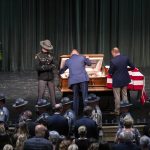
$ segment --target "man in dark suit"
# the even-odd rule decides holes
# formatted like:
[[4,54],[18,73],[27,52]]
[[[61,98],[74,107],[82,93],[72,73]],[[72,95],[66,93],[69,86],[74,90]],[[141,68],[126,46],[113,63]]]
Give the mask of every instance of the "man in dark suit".
[[24,146],[24,148],[22,149],[27,150],[53,150],[53,147],[51,142],[44,138],[46,133],[47,129],[44,125],[40,124],[42,125],[37,125],[35,128],[35,134],[36,136],[25,141]]
[[47,124],[48,130],[52,131],[52,130],[56,131],[61,135],[67,136],[69,131],[68,120],[61,114],[63,110],[63,107],[61,103],[60,104],[56,104],[55,107],[55,112],[51,117],[50,115],[47,119]]
[[92,109],[90,106],[86,106],[83,111],[84,115],[83,117],[75,122],[74,129],[76,138],[77,138],[79,137],[78,132],[78,128],[81,126],[85,126],[87,129],[87,138],[93,138],[97,139],[98,137],[98,130],[97,125],[95,121],[91,119]]
[[[127,85],[131,82],[130,77],[128,71],[128,66],[133,70],[135,67],[130,61],[128,57],[120,54],[120,50],[116,47],[114,48],[113,48],[111,52],[113,57],[115,57],[111,60],[110,65],[109,73],[112,75],[113,83],[113,91],[115,99],[115,112],[118,116],[120,113],[120,101],[122,95],[122,100],[126,103],[128,103],[127,90]],[[121,96],[120,94],[121,92]]]
[[76,115],[78,115],[79,103],[79,89],[81,89],[83,102],[84,106],[85,104],[85,100],[87,99],[88,93],[88,84],[89,78],[87,73],[85,69],[86,64],[87,65],[89,66],[91,65],[91,61],[87,58],[81,55],[79,55],[79,52],[75,49],[73,49],[71,53],[71,55],[70,59],[66,60],[64,67],[60,70],[60,74],[63,74],[68,68],[69,70],[69,87],[72,88],[73,92],[73,110],[74,110]]

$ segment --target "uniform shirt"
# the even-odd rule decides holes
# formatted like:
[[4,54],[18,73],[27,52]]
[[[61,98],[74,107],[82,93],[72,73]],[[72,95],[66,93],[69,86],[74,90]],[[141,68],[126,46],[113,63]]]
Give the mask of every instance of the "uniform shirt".
[[56,77],[58,77],[57,69],[56,64],[56,63],[53,56],[49,53],[39,52],[35,57],[36,69],[38,73],[38,79],[41,80],[48,81],[52,80]]

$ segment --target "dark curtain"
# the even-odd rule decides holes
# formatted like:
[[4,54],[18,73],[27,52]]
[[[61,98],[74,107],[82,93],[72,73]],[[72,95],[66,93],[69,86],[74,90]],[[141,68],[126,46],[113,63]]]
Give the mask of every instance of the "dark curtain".
[[105,53],[104,64],[108,64],[111,57],[110,51],[113,46],[118,46],[123,54],[128,55],[135,64],[137,66],[150,66],[150,18],[149,14],[150,6],[150,0],[0,0],[0,40],[2,44],[3,55],[2,68],[3,71],[19,71],[34,70],[34,55],[40,50],[39,41],[46,39],[50,39],[54,47],[54,54],[58,59],[61,54],[68,54],[72,48],[76,48],[80,50],[81,53]]

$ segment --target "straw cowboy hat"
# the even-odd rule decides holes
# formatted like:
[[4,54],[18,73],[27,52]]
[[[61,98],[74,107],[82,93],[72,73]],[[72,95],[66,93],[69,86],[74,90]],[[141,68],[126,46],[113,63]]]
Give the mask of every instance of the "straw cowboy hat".
[[50,41],[48,40],[43,40],[45,41],[40,41],[40,46],[45,49],[48,50],[52,50],[53,48],[53,47]]

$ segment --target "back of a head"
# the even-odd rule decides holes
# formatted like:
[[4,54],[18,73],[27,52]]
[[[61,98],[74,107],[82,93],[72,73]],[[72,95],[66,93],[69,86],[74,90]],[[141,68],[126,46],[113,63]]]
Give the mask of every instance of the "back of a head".
[[56,104],[54,108],[55,110],[55,112],[62,112],[63,111],[63,107],[62,103],[58,103],[60,104]]
[[84,106],[83,114],[86,116],[91,116],[92,112],[92,107],[90,106],[86,106],[85,108]]
[[150,148],[150,138],[147,136],[142,136],[140,139],[140,144],[141,148]]
[[117,54],[121,52],[120,51],[118,47],[114,47],[112,50],[113,52]]
[[32,119],[32,112],[30,110],[26,110],[24,113],[24,115],[26,118],[27,119]]
[[75,144],[71,144],[68,148],[68,150],[78,150],[78,146]]
[[3,150],[13,150],[13,146],[9,144],[6,144],[3,148]]
[[131,128],[132,127],[134,123],[133,119],[130,115],[126,115],[124,119],[123,118],[125,128]]
[[44,125],[40,124],[41,125],[37,125],[35,128],[35,135],[39,137],[44,137],[47,130],[47,129]]
[[79,55],[79,51],[76,49],[72,49],[71,56],[74,54]]
[[64,150],[68,149],[68,148],[71,143],[71,141],[66,139],[62,140],[59,146],[59,150]]
[[86,136],[87,130],[85,126],[80,126],[78,129],[78,133],[81,137],[85,137]]

